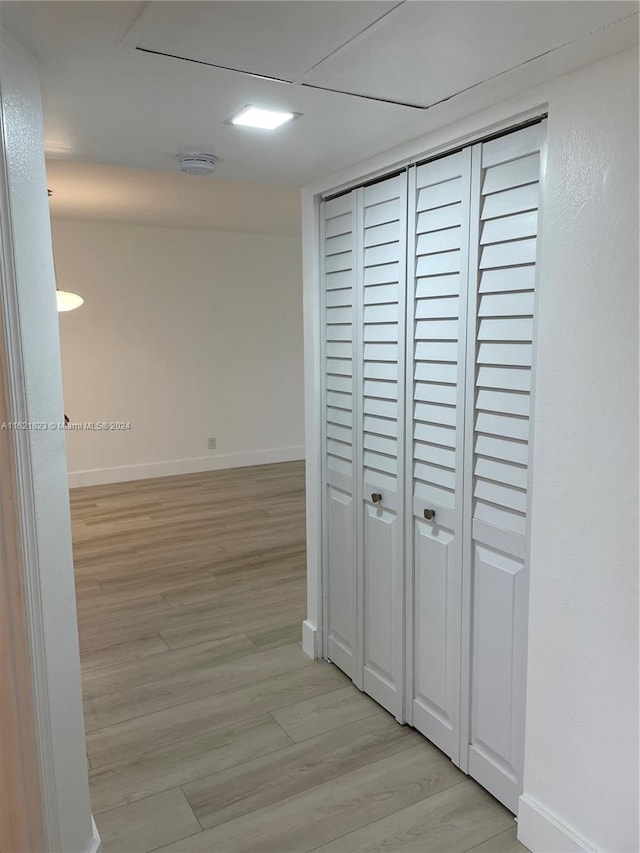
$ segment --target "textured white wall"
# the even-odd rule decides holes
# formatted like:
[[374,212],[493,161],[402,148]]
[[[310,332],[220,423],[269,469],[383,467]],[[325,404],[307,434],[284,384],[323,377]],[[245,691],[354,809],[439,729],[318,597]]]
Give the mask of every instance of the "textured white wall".
[[[240,234],[119,224],[53,220],[58,286],[79,292],[86,300],[81,309],[60,315],[65,407],[73,421],[131,421],[132,430],[121,432],[71,432],[66,436],[71,484],[104,482],[298,458],[304,456],[301,257],[299,237]],[[217,437],[217,451],[207,450],[207,437]]]
[[[50,853],[81,853],[92,849],[93,841],[85,750],[64,436],[59,431],[28,431],[30,481],[22,486],[31,493],[35,530],[28,529],[30,551],[39,582],[40,600],[32,602],[32,623],[42,622],[34,643],[34,661],[37,711],[41,726],[44,799],[47,805]],[[62,419],[62,392],[58,330],[42,136],[39,85],[35,61],[14,41],[3,33],[0,49],[0,82],[5,143],[4,161],[8,181],[19,314],[18,327],[11,330],[21,346],[27,421],[58,422]],[[22,509],[27,521],[31,513]]]
[[585,840],[587,847],[612,853],[638,851],[638,162],[638,59],[633,51],[561,79],[554,88],[549,110],[547,167],[542,224],[533,479],[532,536],[525,795]]

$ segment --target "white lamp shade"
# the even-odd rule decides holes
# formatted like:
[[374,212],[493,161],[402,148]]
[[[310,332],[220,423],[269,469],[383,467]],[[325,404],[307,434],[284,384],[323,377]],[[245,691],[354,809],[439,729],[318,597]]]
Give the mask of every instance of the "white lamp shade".
[[84,300],[81,296],[72,292],[63,291],[58,289],[56,292],[58,312],[62,312],[74,310],[83,304]]

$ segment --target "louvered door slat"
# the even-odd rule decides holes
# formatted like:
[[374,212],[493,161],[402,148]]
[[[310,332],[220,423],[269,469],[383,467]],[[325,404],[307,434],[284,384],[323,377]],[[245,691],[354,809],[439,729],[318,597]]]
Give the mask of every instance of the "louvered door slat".
[[362,461],[364,595],[363,608],[363,688],[399,719],[403,718],[403,579],[404,562],[402,527],[403,485],[403,407],[400,403],[404,398],[404,315],[406,236],[406,174],[361,189],[362,250],[361,371],[362,375],[361,396],[363,444]]
[[398,288],[398,284],[380,284],[376,285],[372,284],[368,286],[364,295],[365,305],[386,304],[397,302],[399,297]]
[[533,290],[535,281],[535,269],[530,265],[508,269],[488,269],[483,271],[480,277],[479,293],[488,293],[492,292],[503,293],[511,291]]
[[[460,604],[462,564],[463,460],[464,386],[470,175],[470,151],[466,150],[416,168],[410,176],[410,206],[414,236],[409,237],[409,281],[408,318],[411,342],[408,355],[407,416],[411,424],[407,447],[413,511],[407,527],[413,562],[412,642],[410,650],[413,675],[409,689],[413,724],[456,762],[460,751]],[[435,511],[435,519],[426,520],[425,511]]]
[[325,244],[326,258],[339,254],[345,256],[346,254],[351,252],[351,244],[352,238],[349,232],[331,237],[327,237]]
[[327,202],[323,204],[322,271],[324,344],[323,373],[323,406],[324,554],[328,604],[326,616],[326,653],[349,675],[356,679],[358,665],[356,539],[354,407],[354,382],[355,274],[356,260],[355,237],[355,192]]
[[534,329],[536,238],[539,189],[541,124],[518,132],[474,147],[474,184],[472,192],[472,242],[469,331],[476,330],[476,341],[468,348],[465,488],[469,534],[465,548],[465,603],[463,622],[468,627],[465,643],[468,686],[463,715],[467,721],[463,761],[469,772],[514,812],[522,785],[524,721],[524,672],[526,665],[527,552],[528,466],[531,425],[531,372]]
[[351,358],[352,343],[348,342],[327,342],[326,347],[326,356],[329,358]]

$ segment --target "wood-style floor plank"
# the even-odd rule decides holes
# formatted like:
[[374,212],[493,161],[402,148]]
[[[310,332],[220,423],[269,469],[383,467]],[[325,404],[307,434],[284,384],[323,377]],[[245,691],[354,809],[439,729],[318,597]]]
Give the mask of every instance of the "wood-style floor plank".
[[513,826],[514,818],[487,793],[470,780],[464,780],[451,787],[335,840],[331,843],[316,848],[323,853],[379,853],[386,851],[401,853],[465,853],[477,838],[494,839],[496,834]]
[[203,664],[195,658],[186,662],[183,671],[165,678],[160,660],[157,680],[87,699],[84,704],[86,730],[91,731],[126,720],[142,716],[195,699],[220,693],[273,676],[312,665],[298,644],[296,644],[243,655],[222,663]]
[[176,788],[100,814],[96,816],[96,823],[101,839],[101,853],[146,853],[161,844],[166,844],[168,840],[176,841],[199,832],[200,826],[180,789]]
[[86,652],[82,657],[82,666],[84,672],[96,667],[112,665],[138,659],[165,651],[169,648],[158,633],[149,635],[103,647],[92,652]]
[[527,848],[517,841],[516,832],[516,828],[514,825],[512,828],[472,848],[464,853],[527,853]]
[[215,640],[229,635],[235,631],[240,623],[245,632],[250,633],[277,627],[298,619],[301,625],[304,617],[304,606],[299,603],[294,604],[286,600],[275,603],[269,608],[257,603],[243,611],[241,621],[238,614],[224,613],[209,619],[187,621],[182,625],[171,628],[160,627],[159,632],[169,647],[175,649]]
[[170,610],[170,604],[159,594],[151,594],[148,589],[144,596],[137,597],[111,602],[102,589],[101,597],[92,602],[85,601],[78,606],[78,622],[80,627],[89,630],[112,620],[125,621],[137,620],[144,616],[161,614]]
[[497,853],[519,853],[511,816],[412,728],[400,726],[331,664],[310,661],[301,650],[301,624],[306,614],[304,464],[295,462],[76,489],[70,493],[92,807],[102,836],[104,853],[190,853],[304,853],[316,848],[344,852],[362,850]]
[[353,690],[353,686],[350,684],[341,689],[272,711],[272,715],[293,741],[299,742],[359,720],[363,720],[380,712],[380,706],[365,694]]
[[190,782],[208,775],[290,745],[291,741],[269,715],[251,718],[230,726],[180,741],[98,769],[90,771],[91,800],[94,812],[99,813]]
[[[169,650],[165,647],[162,659],[162,680],[191,671],[210,668],[213,663],[225,662],[257,651],[257,647],[245,633],[185,649]],[[134,660],[106,665],[85,673],[83,680],[83,694],[86,700],[111,693],[137,687],[152,682],[157,683],[159,674],[158,667],[160,662],[149,657],[144,657]]]
[[214,851],[231,851],[240,853],[304,853],[425,799],[446,788],[461,784],[459,773],[449,761],[435,751],[427,751],[419,744],[313,788],[227,822],[165,848],[165,853],[210,853]]
[[301,792],[332,781],[419,743],[423,760],[428,763],[435,749],[424,751],[420,735],[406,727],[400,727],[384,710],[380,709],[375,716],[323,734],[301,743],[280,750],[272,755],[261,758],[185,786],[184,790],[190,803],[203,827],[210,827],[281,801]]
[[336,668],[326,664],[305,667],[262,680],[234,690],[177,705],[164,710],[105,727],[87,734],[87,753],[94,768],[147,752],[165,745],[226,726],[238,721],[265,714],[293,703],[302,698],[310,698],[342,687],[349,681]]
[[301,624],[297,620],[292,623],[271,628],[262,629],[248,634],[249,638],[258,648],[263,649],[273,648],[282,645],[286,645],[293,642],[301,641]]

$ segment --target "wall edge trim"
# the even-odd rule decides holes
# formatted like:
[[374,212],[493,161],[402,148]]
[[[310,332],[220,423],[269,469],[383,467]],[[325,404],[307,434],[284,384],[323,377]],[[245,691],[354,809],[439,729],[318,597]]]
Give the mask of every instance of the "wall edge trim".
[[305,459],[305,446],[301,445],[273,449],[244,451],[232,453],[132,465],[74,471],[68,472],[69,488],[99,485],[218,470],[299,460]]
[[93,814],[91,817],[92,829],[92,841],[87,849],[86,853],[99,853],[101,846],[101,840]]
[[535,799],[524,794],[519,797],[518,824],[517,839],[534,853],[596,853],[597,848],[564,823],[560,818],[548,811]]
[[314,660],[318,659],[318,631],[309,620],[304,620],[302,623],[302,647],[305,654],[309,657]]

